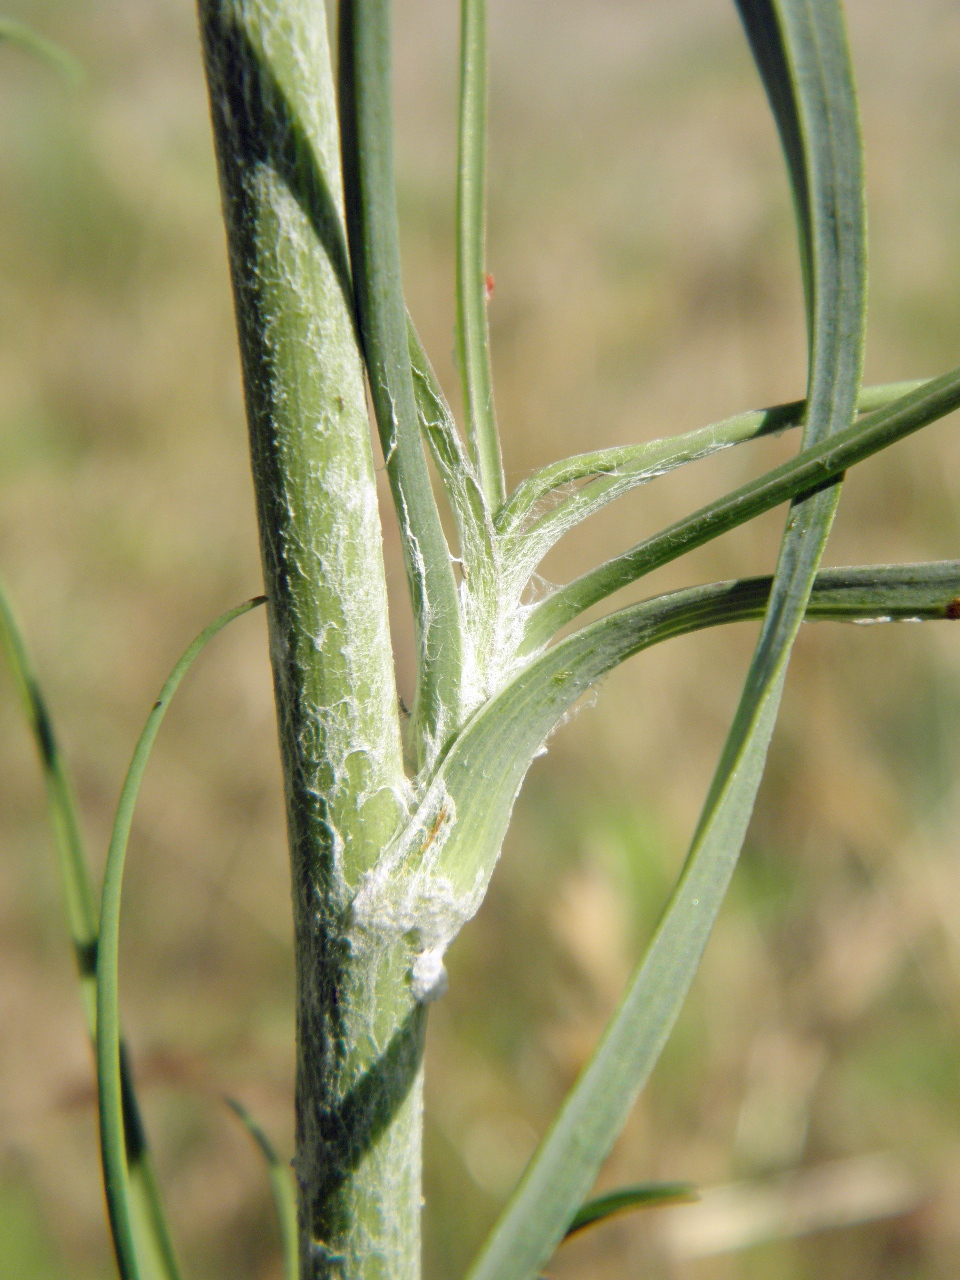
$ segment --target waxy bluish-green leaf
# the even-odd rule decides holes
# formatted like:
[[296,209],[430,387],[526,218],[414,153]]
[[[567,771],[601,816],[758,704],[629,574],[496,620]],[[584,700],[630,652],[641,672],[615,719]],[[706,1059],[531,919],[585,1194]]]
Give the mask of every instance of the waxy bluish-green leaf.
[[462,662],[462,637],[456,584],[432,488],[420,434],[409,354],[407,318],[402,291],[393,160],[390,54],[390,0],[341,0],[339,12],[339,95],[344,192],[351,263],[361,337],[384,458],[400,527],[418,642],[418,680],[413,722],[419,760],[429,763],[458,725]]
[[[750,411],[686,433],[649,442],[586,453],[547,466],[523,482],[511,496],[495,523],[506,544],[505,555],[523,564],[517,574],[526,581],[549,550],[570,529],[632,489],[692,461],[698,461],[728,447],[797,427],[806,419],[807,401],[796,401],[757,411]],[[862,389],[858,402],[858,412],[864,413],[887,405],[926,384],[921,379]],[[538,515],[535,507],[552,493],[585,481],[551,508]]]
[[[761,633],[737,712],[702,812],[678,888],[637,975],[594,1056],[567,1100],[470,1275],[474,1280],[522,1280],[536,1271],[558,1242],[606,1156],[671,1029],[697,967],[738,856],[761,779],[794,637],[806,610],[818,564],[836,508],[838,485],[793,501]],[[855,97],[840,10],[831,0],[744,0],[741,8],[781,131],[796,202],[807,300],[810,360],[804,445],[810,447],[850,428],[856,409],[862,358],[866,270],[861,151]]]
[[468,439],[489,507],[494,514],[504,502],[505,486],[494,407],[487,315],[487,280],[485,256],[485,186],[487,109],[486,0],[461,0],[460,91],[456,229],[456,292],[457,346]]
[[[866,314],[866,241],[862,156],[855,91],[840,6],[829,0],[811,6],[808,0],[740,0],[741,12],[779,128],[794,194],[807,309],[810,360],[804,446],[808,447],[847,430],[855,416],[861,375]],[[733,723],[701,815],[690,856],[722,866],[742,843],[760,781],[794,639],[802,619],[839,499],[839,483],[792,501],[764,624]]]
[[122,880],[127,846],[138,792],[154,741],[166,711],[187,670],[206,644],[231,621],[264,603],[264,597],[256,597],[224,613],[199,634],[175,665],[148,717],[137,744],[120,795],[107,858],[100,912],[100,931],[97,962],[97,1067],[101,1154],[109,1220],[121,1280],[140,1280],[142,1273],[134,1232],[125,1132],[124,1111],[128,1100],[124,1097],[119,1024],[118,956]]
[[841,476],[846,470],[960,407],[960,368],[928,382],[884,408],[869,414],[846,430],[830,438],[698,510],[554,592],[532,611],[527,626],[527,647],[534,650],[549,641],[553,634],[589,607],[674,559],[799,494],[811,493]]
[[[480,905],[499,853],[515,799],[526,772],[545,741],[576,701],[606,674],[634,654],[670,638],[712,626],[762,617],[769,599],[771,578],[756,578],[688,588],[630,606],[585,627],[546,650],[515,675],[468,723],[443,761],[412,818],[382,858],[354,902],[354,917],[360,928],[375,929],[380,921],[418,920],[423,950],[443,950]],[[834,569],[818,574],[806,617],[842,621],[879,621],[952,618],[960,587],[960,561],[924,565]],[[576,1192],[580,1204],[590,1187],[590,1180]],[[437,911],[438,899],[447,910]]]
[[[465,894],[480,881],[479,900],[508,824],[511,806],[527,769],[548,734],[581,695],[624,659],[664,640],[710,626],[763,617],[769,597],[770,577],[693,587],[630,606],[558,642],[522,671],[468,726],[441,769],[436,790],[425,798],[422,828],[432,825],[441,804],[457,817],[438,856],[421,849],[420,865],[430,862],[431,877],[446,876],[455,893]],[[740,847],[730,843],[726,859],[691,857],[687,862],[664,919],[592,1061],[565,1104],[471,1276],[520,1278],[533,1274],[565,1232],[662,1049],[710,931]],[[960,561],[933,564],[834,569],[818,572],[807,608],[807,618],[851,622],[957,618],[960,608]],[[417,868],[397,865],[398,881],[409,871],[408,884],[414,888]]]
[[613,1216],[635,1209],[658,1207],[669,1204],[694,1202],[699,1198],[692,1184],[676,1183],[649,1183],[626,1187],[597,1197],[587,1202],[576,1214],[565,1234],[565,1239],[587,1228],[598,1224]]
[[244,1105],[232,1097],[226,1097],[225,1103],[234,1113],[254,1141],[265,1161],[281,1237],[284,1280],[298,1280],[299,1266],[297,1226],[297,1210],[294,1180],[290,1167],[281,1160],[266,1133]]
[[[830,0],[811,5],[808,0],[742,0],[740,8],[779,127],[794,193],[807,309],[810,360],[804,446],[814,445],[847,429],[855,416],[861,374],[866,313],[866,241],[862,156],[855,91],[840,6]],[[792,500],[764,624],[733,723],[701,815],[690,857],[725,862],[732,842],[739,851],[760,781],[792,648],[839,501],[840,483]]]
[[[803,424],[806,413],[807,400],[797,400],[759,410],[748,411],[694,430],[638,444],[614,447],[583,453],[545,466],[522,481],[509,497],[494,523],[500,532],[512,531],[524,527],[534,508],[554,491],[585,480],[616,478],[636,474],[645,480],[663,474],[689,461],[699,460],[717,451],[742,442],[780,433]],[[928,379],[918,379],[862,388],[858,400],[858,413],[866,413],[884,406],[925,384]]]
[[[0,584],[0,648],[5,656],[25,715],[34,734],[46,786],[49,813],[54,836],[59,876],[76,963],[82,1003],[90,1041],[96,1043],[96,970],[98,950],[98,908],[81,833],[75,797],[42,692],[22,634],[5,591]],[[124,1140],[130,1174],[130,1194],[135,1220],[141,1230],[143,1248],[151,1253],[157,1273],[168,1280],[178,1280],[179,1271],[161,1201],[129,1066],[121,1038],[120,1046],[121,1094],[123,1101]]]

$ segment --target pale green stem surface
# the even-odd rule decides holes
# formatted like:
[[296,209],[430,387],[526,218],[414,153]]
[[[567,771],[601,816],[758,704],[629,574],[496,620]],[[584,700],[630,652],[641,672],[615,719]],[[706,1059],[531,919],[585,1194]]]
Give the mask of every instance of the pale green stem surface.
[[[412,1280],[419,1274],[422,1048],[425,1012],[410,992],[410,943],[397,935],[376,942],[351,931],[347,910],[354,889],[404,818],[409,797],[403,766],[372,452],[343,218],[338,131],[323,5],[314,0],[200,0],[199,6],[238,324],[266,589],[291,853],[297,975],[296,1171],[299,1185],[300,1268],[303,1279]],[[443,544],[422,574],[421,625],[430,662],[451,659],[443,678],[458,679],[456,652],[439,655],[436,628],[451,623],[449,600],[427,601],[434,573],[449,574],[454,610],[455,588]],[[397,403],[398,428],[410,417],[417,433],[416,410]],[[403,458],[415,474],[416,454],[405,437]],[[400,330],[409,381],[405,316],[401,309]],[[372,374],[375,398],[393,390]]]

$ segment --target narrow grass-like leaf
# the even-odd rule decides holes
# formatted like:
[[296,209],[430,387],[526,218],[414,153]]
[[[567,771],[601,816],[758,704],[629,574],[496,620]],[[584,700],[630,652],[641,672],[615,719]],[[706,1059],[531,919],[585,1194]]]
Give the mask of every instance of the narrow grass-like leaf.
[[810,493],[826,485],[857,464],[960,407],[960,367],[930,381],[882,409],[874,411],[846,429],[700,509],[552,593],[532,611],[527,626],[526,648],[533,649],[545,644],[561,628],[586,609],[652,571],[799,494]]
[[186,672],[205,645],[231,621],[265,602],[264,597],[256,597],[224,613],[198,635],[174,667],[149,715],[135,749],[119,798],[107,859],[101,903],[97,972],[97,1066],[101,1153],[105,1189],[112,1236],[121,1280],[140,1280],[141,1273],[135,1239],[128,1183],[128,1162],[125,1139],[123,1075],[119,1031],[118,964],[120,912],[124,861],[138,792],[154,741],[167,708]]
[[[77,968],[82,1004],[91,1044],[96,1042],[96,972],[98,948],[98,931],[96,899],[80,829],[79,818],[73,791],[39,683],[6,591],[0,583],[0,649],[4,653],[25,714],[34,734],[43,771],[58,863],[58,869]],[[161,1275],[168,1280],[178,1280],[179,1271],[162,1205],[122,1037],[120,1043],[121,1093],[123,1099],[124,1139],[130,1173],[130,1190],[135,1219],[143,1234],[143,1244],[150,1252]]]
[[[866,238],[861,141],[853,78],[839,3],[829,0],[812,7],[807,0],[744,0],[739,7],[779,126],[794,194],[807,303],[810,363],[804,445],[810,446],[847,428],[855,415],[861,374],[866,310]],[[700,819],[691,856],[725,860],[731,838],[739,845],[749,821],[780,699],[788,660],[839,501],[839,483],[793,499],[765,620],[737,712]]]
[[565,1234],[565,1239],[587,1228],[598,1224],[613,1216],[633,1209],[657,1207],[670,1204],[695,1202],[699,1197],[691,1184],[676,1182],[672,1183],[648,1183],[622,1188],[590,1200],[577,1212]]
[[[797,92],[796,67],[791,65],[778,19],[787,6],[766,0],[735,0],[774,116],[787,166],[797,222],[801,272],[808,318],[808,339],[812,336],[814,325],[815,286],[813,256],[813,221],[809,158],[804,136],[813,123],[808,112],[806,120],[801,119],[801,99]],[[828,139],[822,136],[818,141],[829,144]],[[820,123],[829,125],[829,121],[821,119]],[[827,5],[834,4],[834,0],[826,0]],[[815,0],[823,8],[822,0]]]
[[[443,761],[409,824],[382,856],[376,880],[379,906],[387,917],[432,920],[431,904],[441,884],[447,901],[459,904],[456,922],[443,916],[436,937],[424,926],[423,947],[443,949],[480,905],[499,853],[515,799],[527,770],[548,736],[582,695],[625,659],[667,639],[716,625],[762,618],[769,599],[772,578],[767,577],[698,586],[649,599],[598,620],[553,645],[526,666],[470,720]],[[818,573],[806,618],[853,622],[956,618],[960,593],[960,561],[931,564],[834,569]],[[592,1179],[574,1193],[570,1213],[587,1195]],[[364,887],[355,900],[355,917],[365,915]]]
[[95,1038],[97,922],[96,896],[90,878],[72,789],[44,699],[21,632],[4,588],[0,584],[0,643],[25,715],[35,738],[45,783],[50,817],[54,832],[59,875],[66,908],[68,925],[77,963],[82,1002],[91,1039]]
[[[740,847],[731,841],[726,859],[689,858],[664,918],[592,1060],[573,1089],[530,1165],[504,1216],[470,1274],[471,1280],[514,1280],[532,1275],[551,1253],[587,1195],[602,1161],[659,1056],[708,936]],[[452,844],[460,827],[486,842],[487,867],[479,869],[473,843],[453,850],[441,868],[451,875],[457,863],[470,862],[466,875],[489,874],[523,776],[544,738],[583,692],[624,659],[666,639],[714,625],[764,616],[772,582],[770,577],[689,588],[634,605],[581,629],[544,652],[468,727],[442,767],[447,793],[457,806],[458,822],[449,839]],[[807,608],[807,618],[850,622],[957,618],[960,614],[960,561],[933,564],[834,569],[818,572]],[[473,801],[465,781],[484,777],[482,795]]]
[[[695,430],[634,445],[621,446],[583,453],[545,466],[522,481],[508,498],[495,522],[498,532],[509,532],[524,526],[533,508],[552,492],[580,481],[632,473],[635,467],[644,479],[663,474],[688,461],[697,460],[732,445],[770,435],[777,435],[802,424],[806,416],[807,400],[797,400],[759,410],[745,412]],[[861,388],[858,399],[857,412],[866,413],[882,407],[925,384],[928,378]]]
[[298,1280],[299,1271],[296,1194],[291,1169],[281,1160],[265,1132],[244,1105],[232,1097],[225,1097],[224,1102],[232,1110],[258,1147],[266,1164],[281,1236],[284,1280]]
[[[527,579],[554,544],[572,528],[630,490],[690,462],[698,461],[731,446],[801,426],[807,411],[807,401],[796,401],[761,410],[747,412],[686,433],[644,443],[582,454],[546,467],[519,486],[502,511],[497,527],[511,544],[509,553],[522,562],[524,575]],[[864,388],[858,399],[858,412],[864,413],[879,408],[926,384],[924,379]],[[553,491],[581,481],[588,481],[539,516],[531,509]]]
[[409,353],[407,318],[402,292],[393,161],[390,58],[391,25],[389,0],[341,0],[339,15],[339,64],[342,162],[350,255],[361,335],[380,439],[401,532],[418,640],[418,681],[413,722],[420,763],[429,763],[458,725],[462,659],[462,637],[456,583],[431,484],[419,428]]
[[[761,634],[734,720],[718,765],[677,890],[643,962],[596,1053],[570,1095],[472,1273],[475,1280],[520,1280],[534,1273],[558,1241],[596,1175],[665,1042],[697,968],[738,857],[760,783],[793,641],[805,612],[836,507],[838,484],[793,501]],[[806,0],[749,0],[740,9],[762,52],[758,60],[782,134],[796,202],[808,308],[810,363],[804,445],[811,446],[849,428],[857,407],[865,315],[865,238],[861,152],[855,98],[840,8],[827,0],[812,7]]]
[[487,281],[485,255],[485,202],[487,87],[486,0],[461,0],[460,91],[456,229],[456,291],[457,347],[469,444],[489,507],[495,514],[505,499],[505,485],[494,407],[487,313]]
[[55,68],[69,82],[74,85],[81,83],[84,77],[82,66],[74,56],[57,44],[38,33],[34,29],[23,23],[7,17],[0,17],[0,41],[17,45]]

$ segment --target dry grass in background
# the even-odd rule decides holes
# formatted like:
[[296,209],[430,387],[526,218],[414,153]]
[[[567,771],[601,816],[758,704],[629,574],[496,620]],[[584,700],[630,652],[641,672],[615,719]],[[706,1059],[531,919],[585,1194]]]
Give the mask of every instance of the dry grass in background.
[[[797,644],[770,767],[735,883],[681,1022],[605,1173],[605,1181],[684,1177],[714,1188],[700,1207],[625,1217],[566,1247],[550,1271],[571,1280],[786,1280],[955,1277],[960,1262],[960,862],[957,855],[958,634],[950,628],[808,627]],[[77,94],[12,50],[0,50],[0,565],[21,612],[75,776],[93,857],[99,868],[123,768],[150,703],[182,645],[216,612],[260,587],[224,241],[190,0],[12,0],[7,8],[77,52],[89,75]],[[791,210],[772,123],[729,0],[491,0],[491,316],[498,401],[509,478],[562,453],[672,432],[803,393],[804,339]],[[429,1277],[459,1275],[610,1012],[675,874],[732,711],[755,632],[744,626],[673,642],[614,673],[533,770],[487,904],[450,955],[451,992],[432,1014],[429,1048],[425,1236]],[[131,853],[122,956],[123,1009],[168,1200],[190,1276],[279,1276],[266,1184],[252,1147],[218,1100],[235,1092],[290,1151],[293,1032],[287,869],[263,620],[251,616],[216,641],[168,717],[147,776]],[[93,1088],[33,750],[5,679],[0,701],[0,1279],[110,1276],[97,1161]],[[848,0],[866,136],[872,259],[867,381],[933,374],[960,359],[960,11],[947,0]],[[452,217],[457,7],[453,0],[397,0],[400,187],[407,293],[424,340],[453,396]],[[960,446],[950,419],[850,474],[828,555],[829,563],[957,556]],[[659,482],[606,512],[552,555],[545,572],[561,580],[795,448],[790,440],[759,443]],[[775,513],[663,571],[644,590],[770,569],[783,513]]]

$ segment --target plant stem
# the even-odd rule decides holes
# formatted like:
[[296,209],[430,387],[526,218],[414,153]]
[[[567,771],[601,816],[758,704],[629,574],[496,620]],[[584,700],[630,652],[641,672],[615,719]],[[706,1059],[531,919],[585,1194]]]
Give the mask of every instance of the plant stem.
[[418,642],[418,678],[412,725],[418,766],[429,766],[458,729],[462,666],[462,638],[456,582],[431,483],[419,427],[409,351],[407,318],[402,289],[393,159],[390,0],[341,0],[339,8],[339,99],[346,213],[358,316],[381,444],[401,533]]
[[461,0],[461,65],[457,199],[456,297],[457,301],[457,348],[468,440],[489,508],[495,515],[505,500],[505,484],[494,410],[487,313],[487,281],[485,259],[485,194],[487,102],[486,0]]
[[422,1011],[410,992],[408,948],[402,940],[377,944],[350,931],[348,909],[354,891],[404,817],[408,799],[403,767],[374,473],[342,208],[337,124],[323,5],[316,0],[200,0],[199,4],[240,341],[265,580],[291,851],[297,974],[297,1153],[301,1276],[305,1280],[333,1277],[414,1280],[419,1273]]

